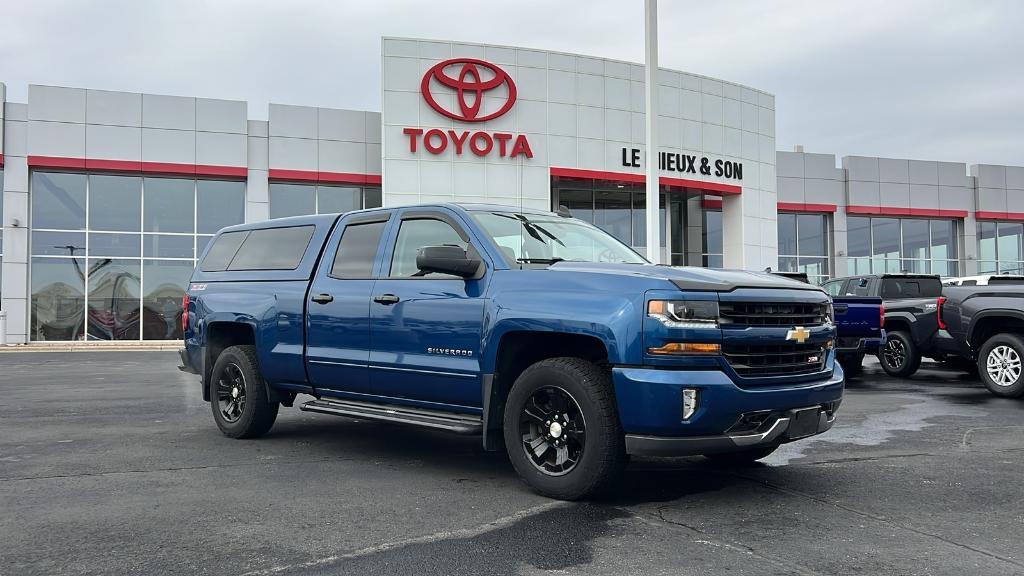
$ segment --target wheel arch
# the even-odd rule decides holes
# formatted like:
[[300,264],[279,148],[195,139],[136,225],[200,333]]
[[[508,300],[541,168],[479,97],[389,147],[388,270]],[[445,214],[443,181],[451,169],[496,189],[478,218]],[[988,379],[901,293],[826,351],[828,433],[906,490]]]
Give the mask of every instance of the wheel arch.
[[216,320],[205,323],[203,350],[204,368],[202,380],[203,396],[204,401],[210,401],[210,382],[217,359],[224,350],[232,346],[243,345],[251,345],[256,346],[256,332],[255,321],[235,320]]
[[981,311],[973,316],[968,333],[968,341],[972,350],[977,355],[984,344],[988,339],[1000,333],[1013,333],[1019,335],[1024,335],[1024,312],[1020,311],[1004,309]]
[[493,356],[483,378],[483,444],[486,450],[495,450],[499,448],[502,435],[502,423],[506,399],[518,376],[528,367],[544,359],[560,357],[577,357],[600,365],[609,363],[609,350],[604,340],[595,335],[545,330],[508,330],[499,337],[494,347]]

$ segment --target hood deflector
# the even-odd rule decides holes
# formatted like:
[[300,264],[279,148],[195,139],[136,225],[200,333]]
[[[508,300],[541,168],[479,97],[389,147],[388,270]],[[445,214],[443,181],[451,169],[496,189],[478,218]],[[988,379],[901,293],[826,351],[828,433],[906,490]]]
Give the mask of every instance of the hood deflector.
[[801,282],[791,281],[781,282],[773,278],[762,280],[751,274],[751,277],[736,281],[703,279],[705,280],[691,279],[671,279],[670,281],[682,291],[700,291],[729,292],[740,288],[804,290],[823,292],[819,287]]

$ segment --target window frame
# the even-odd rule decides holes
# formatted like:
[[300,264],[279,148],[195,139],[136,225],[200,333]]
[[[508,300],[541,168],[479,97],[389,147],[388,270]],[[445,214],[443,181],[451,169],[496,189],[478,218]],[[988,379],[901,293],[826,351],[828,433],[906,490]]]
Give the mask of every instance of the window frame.
[[[468,280],[479,279],[485,275],[489,267],[489,263],[475,246],[473,240],[461,223],[447,213],[430,210],[411,210],[400,214],[398,219],[394,226],[394,232],[388,240],[388,248],[378,276],[380,279],[395,280],[443,280],[464,282]],[[483,264],[480,272],[477,276],[470,278],[464,278],[450,275],[440,276],[392,276],[392,270],[403,223],[411,220],[437,220],[449,225],[463,241],[467,242],[467,255],[480,260]],[[388,270],[383,270],[386,265]]]
[[[1023,222],[1004,220],[978,220],[977,247],[977,261],[979,265],[978,273],[998,275],[1005,273],[1019,273],[1024,270],[1024,230],[1017,238],[1017,253],[1019,259],[1010,260],[1001,258],[1000,251],[1000,227],[1005,226],[1021,226]],[[983,259],[981,242],[987,239],[993,242],[993,259]],[[982,238],[980,227],[990,223],[993,227],[991,238]],[[981,263],[992,263],[995,270],[982,270]],[[1013,270],[1007,270],[1005,265],[1012,265]]]
[[[81,262],[83,275],[82,310],[87,325],[91,291],[89,285],[91,274],[88,269],[89,262],[107,259],[131,262],[139,267],[140,294],[138,300],[140,315],[137,339],[117,340],[121,342],[155,341],[147,336],[145,317],[148,301],[145,290],[147,286],[146,270],[159,263],[187,264],[194,270],[202,259],[205,247],[216,234],[198,232],[200,189],[221,186],[228,188],[233,203],[241,199],[241,210],[236,214],[232,211],[232,221],[219,223],[218,229],[245,223],[245,200],[249,182],[243,179],[199,176],[120,173],[84,170],[39,169],[29,171],[29,198],[28,281],[29,289],[28,298],[30,309],[27,318],[30,342],[47,341],[34,339],[35,329],[45,330],[46,326],[35,324],[36,318],[31,310],[36,294],[32,286],[36,262],[75,261]],[[38,178],[46,175],[70,175],[84,179],[85,194],[82,207],[85,224],[82,228],[37,227],[32,203],[37,191]],[[124,230],[93,229],[89,210],[96,177],[117,177],[135,180],[139,190],[138,229]],[[150,231],[147,227],[146,198],[148,189],[155,181],[186,181],[191,192],[182,201],[190,207],[191,232]],[[186,238],[191,247],[190,256],[170,256],[146,255],[147,242],[160,236]],[[137,253],[130,256],[103,256],[95,254],[90,239],[109,236],[130,237],[130,246],[138,245]],[[81,235],[74,238],[70,253],[61,254],[51,250],[35,250],[37,235],[48,233]],[[49,340],[53,342],[83,341],[90,338],[89,326],[84,326],[78,340]],[[187,282],[180,287],[183,295],[188,289]],[[223,213],[213,211],[212,216],[223,217]],[[208,224],[217,224],[217,218],[210,218]],[[161,316],[166,320],[164,312],[157,311]],[[181,339],[165,340],[172,343]],[[235,216],[242,218],[236,221]]]
[[[329,261],[329,266],[326,272],[325,276],[335,280],[343,281],[356,280],[375,280],[380,276],[376,271],[386,248],[385,242],[388,238],[388,224],[391,217],[390,212],[365,216],[358,216],[348,221],[341,223],[337,232],[337,242],[334,243],[332,256]],[[367,277],[341,277],[333,274],[334,268],[345,232],[350,226],[368,225],[382,222],[383,226],[370,272]]]
[[[948,275],[938,274],[943,277],[955,277],[962,273],[963,250],[960,242],[962,226],[962,220],[954,218],[925,218],[879,215],[859,215],[854,217],[868,221],[867,227],[869,254],[865,256],[847,256],[847,274],[851,276],[877,275],[908,272],[906,273],[936,274],[934,270],[936,263],[945,266],[948,271],[951,267],[954,274]],[[928,259],[904,258],[905,244],[904,221],[920,221],[928,223],[928,239],[927,243]],[[898,235],[897,258],[888,258],[875,254],[875,227],[874,222],[877,218],[897,221]],[[948,223],[952,225],[950,246],[956,253],[956,257],[938,258],[934,257],[935,237],[933,230],[935,222]],[[910,270],[907,264],[921,262],[927,264],[927,271]],[[894,271],[888,269],[888,262],[897,262],[899,270]],[[867,270],[854,269],[858,264],[867,263]],[[847,242],[849,246],[849,226],[847,226]]]
[[[796,249],[794,254],[779,253],[777,263],[779,270],[784,271],[781,263],[784,258],[796,260],[796,272],[806,272],[811,282],[822,285],[834,277],[834,264],[832,255],[833,239],[831,218],[826,214],[815,212],[782,212],[779,216],[783,214],[792,215],[794,227],[793,234],[793,242]],[[802,254],[800,247],[800,216],[814,216],[820,219],[822,224],[822,233],[824,254]],[[823,260],[826,269],[824,274],[813,274],[801,269],[801,259],[806,260]],[[777,236],[778,234],[778,218],[777,220]]]

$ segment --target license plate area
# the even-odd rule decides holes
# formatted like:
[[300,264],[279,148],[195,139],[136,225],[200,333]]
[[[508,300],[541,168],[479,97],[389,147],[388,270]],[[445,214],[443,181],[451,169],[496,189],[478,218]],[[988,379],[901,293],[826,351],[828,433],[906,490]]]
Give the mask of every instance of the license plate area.
[[790,423],[786,433],[788,438],[793,439],[798,439],[813,435],[818,432],[821,408],[815,407],[809,408],[794,410],[790,418]]

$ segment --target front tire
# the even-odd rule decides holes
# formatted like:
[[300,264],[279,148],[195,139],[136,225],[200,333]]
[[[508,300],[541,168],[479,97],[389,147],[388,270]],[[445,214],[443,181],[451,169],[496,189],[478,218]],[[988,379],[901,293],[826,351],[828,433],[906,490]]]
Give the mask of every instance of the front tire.
[[905,378],[914,374],[920,366],[921,356],[909,333],[905,331],[894,331],[887,335],[886,343],[879,352],[878,357],[883,370],[890,376]]
[[211,374],[210,383],[210,401],[215,421],[224,435],[233,438],[253,438],[261,436],[270,430],[278,413],[280,403],[268,401],[266,385],[259,371],[255,346],[243,345],[226,348],[218,357]]
[[997,396],[1011,398],[1021,397],[1024,393],[1024,374],[1022,374],[1022,361],[1024,361],[1024,340],[1015,334],[1003,333],[989,338],[982,346],[979,354],[978,369],[981,380],[991,393]]
[[504,417],[504,438],[510,461],[522,479],[536,492],[549,497],[565,500],[575,500],[594,496],[611,488],[620,478],[627,460],[623,431],[619,422],[612,383],[608,372],[583,359],[562,357],[543,360],[527,368],[517,379],[507,399]]

